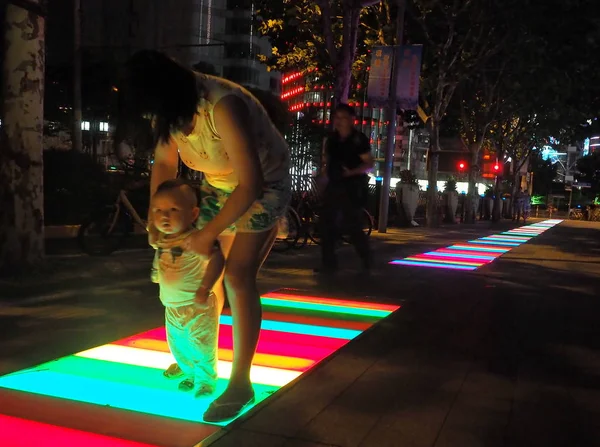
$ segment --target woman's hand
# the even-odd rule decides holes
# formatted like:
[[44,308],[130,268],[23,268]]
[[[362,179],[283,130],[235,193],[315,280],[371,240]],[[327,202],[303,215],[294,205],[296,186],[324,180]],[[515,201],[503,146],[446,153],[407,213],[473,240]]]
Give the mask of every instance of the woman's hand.
[[206,258],[210,257],[214,250],[214,246],[216,238],[213,234],[210,233],[205,230],[199,230],[195,231],[186,238],[184,244],[184,249],[189,250],[200,256],[202,256]]

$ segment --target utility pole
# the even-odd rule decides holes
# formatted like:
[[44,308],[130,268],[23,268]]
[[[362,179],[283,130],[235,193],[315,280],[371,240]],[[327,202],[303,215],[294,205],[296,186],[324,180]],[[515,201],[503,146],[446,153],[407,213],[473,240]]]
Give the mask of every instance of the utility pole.
[[82,152],[82,63],[81,40],[81,0],[73,0],[74,4],[74,70],[73,74],[74,78],[73,83],[73,117],[72,140],[74,151]]
[[400,56],[399,58],[400,47],[403,42],[404,20],[406,0],[397,0],[396,33],[396,37],[392,70],[391,82],[387,114],[389,121],[388,125],[384,163],[382,186],[381,190],[378,223],[378,232],[383,233],[387,232],[387,228],[389,209],[389,195],[391,180],[393,163],[394,143],[396,131],[397,111],[397,85],[400,72],[399,68]]

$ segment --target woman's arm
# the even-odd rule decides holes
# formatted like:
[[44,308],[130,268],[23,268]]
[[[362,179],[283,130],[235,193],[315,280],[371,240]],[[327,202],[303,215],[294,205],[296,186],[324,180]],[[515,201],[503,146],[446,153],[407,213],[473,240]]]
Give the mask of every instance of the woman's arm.
[[245,213],[259,196],[263,185],[263,175],[256,147],[257,142],[253,140],[252,131],[250,126],[249,111],[243,100],[235,96],[231,95],[223,98],[215,105],[214,112],[215,127],[222,140],[223,145],[226,151],[234,171],[238,177],[238,185],[228,199],[219,213],[203,228],[202,232],[214,239]]
[[155,149],[154,154],[154,161],[151,172],[150,189],[150,199],[154,195],[159,185],[165,181],[176,178],[178,169],[179,158],[177,145],[172,138],[168,143],[159,143]]

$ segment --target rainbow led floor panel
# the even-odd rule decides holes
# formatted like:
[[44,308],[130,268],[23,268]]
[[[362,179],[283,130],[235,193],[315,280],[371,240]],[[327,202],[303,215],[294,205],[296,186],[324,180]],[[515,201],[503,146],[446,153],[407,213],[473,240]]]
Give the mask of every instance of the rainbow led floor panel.
[[[174,361],[167,346],[164,328],[159,328],[0,377],[0,447],[27,447],[35,445],[105,447],[197,446],[217,432],[221,426],[202,423],[202,414],[211,400],[195,398],[190,394],[177,391],[178,381],[165,379],[161,373]],[[382,319],[397,310],[400,306],[308,296],[294,290],[283,289],[263,295],[262,300],[264,314],[259,344],[251,372],[258,403],[295,379]],[[233,339],[230,315],[223,313],[219,338],[218,393],[225,388],[231,369]]]
[[561,220],[553,219],[521,227],[505,232],[454,245],[426,253],[416,255],[399,260],[392,260],[390,264],[418,267],[472,271],[492,262],[507,252],[523,244],[563,221]]

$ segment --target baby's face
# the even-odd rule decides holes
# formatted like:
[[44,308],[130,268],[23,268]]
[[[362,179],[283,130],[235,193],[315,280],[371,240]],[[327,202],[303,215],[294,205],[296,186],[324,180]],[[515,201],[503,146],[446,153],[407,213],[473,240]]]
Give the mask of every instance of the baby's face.
[[152,204],[154,223],[155,227],[161,232],[168,235],[172,235],[180,233],[188,229],[192,226],[193,222],[197,216],[197,208],[191,207],[186,202],[182,194],[177,191],[169,191],[154,195]]

